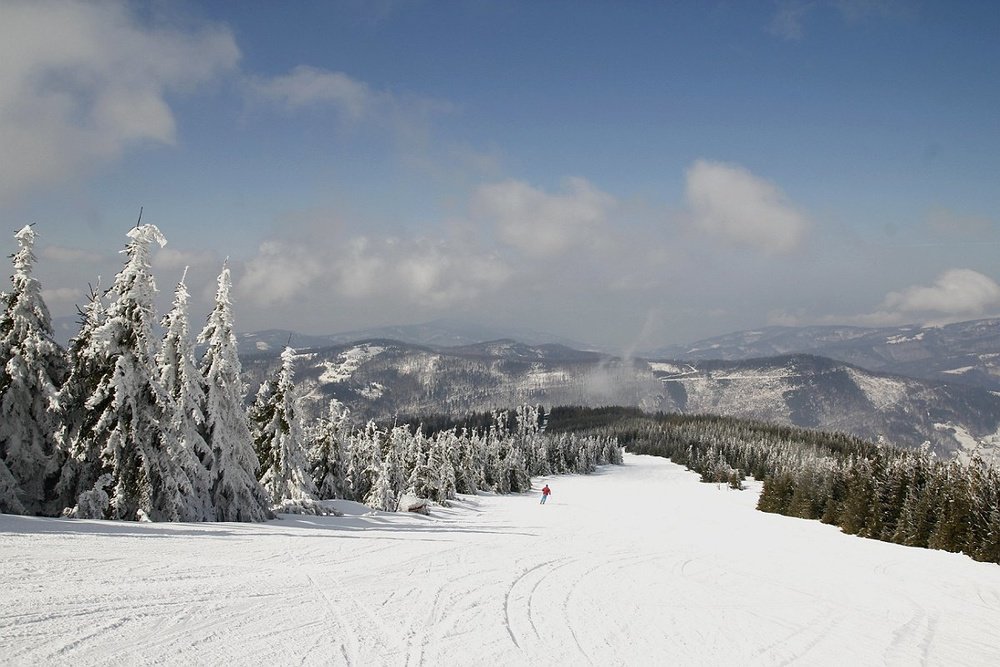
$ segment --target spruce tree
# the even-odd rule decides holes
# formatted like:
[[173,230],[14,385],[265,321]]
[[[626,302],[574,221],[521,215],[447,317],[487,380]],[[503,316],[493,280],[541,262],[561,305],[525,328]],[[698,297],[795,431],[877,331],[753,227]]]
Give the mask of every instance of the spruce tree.
[[0,511],[38,513],[44,509],[50,478],[57,470],[53,463],[56,447],[58,390],[66,375],[66,363],[63,351],[54,340],[50,315],[41,295],[41,285],[33,276],[35,233],[31,226],[26,226],[14,235],[21,247],[13,256],[12,291],[4,297],[4,310],[0,318],[0,465]]
[[215,306],[197,342],[208,345],[199,366],[206,392],[204,408],[206,441],[212,452],[211,482],[212,496],[216,519],[220,521],[261,521],[273,518],[267,496],[257,479],[259,464],[255,456],[243,401],[244,392],[232,314],[230,269],[227,262],[219,276]]
[[347,471],[347,434],[346,430],[347,410],[340,402],[334,399],[330,402],[327,416],[320,419],[312,437],[313,444],[310,450],[311,473],[317,490],[317,498],[322,499],[346,499],[350,492]]
[[395,511],[401,491],[397,488],[400,471],[399,453],[390,440],[386,453],[371,489],[365,500],[365,504],[374,509],[385,511]]
[[178,509],[181,521],[213,521],[214,517],[208,468],[211,464],[211,452],[202,433],[205,420],[202,409],[205,399],[201,378],[196,366],[193,344],[189,332],[188,300],[189,296],[183,276],[176,288],[172,309],[163,319],[164,336],[156,360],[160,375],[159,379],[168,398],[170,411],[163,428],[173,429],[175,449],[170,452],[172,460],[184,473],[177,478],[182,484],[178,488]]
[[266,452],[266,458],[262,456],[262,464],[260,481],[274,506],[288,500],[299,501],[316,499],[316,489],[308,470],[308,464],[296,399],[294,380],[295,350],[287,346],[281,356],[282,363],[265,396],[258,398],[259,412],[255,411],[259,421],[252,421],[254,441],[258,452]]
[[[113,374],[113,366],[108,354],[106,345],[94,335],[106,320],[106,308],[102,291],[92,287],[85,307],[80,310],[80,331],[70,342],[69,353],[70,368],[69,375],[58,394],[60,429],[58,433],[61,463],[61,474],[56,490],[58,506],[67,510],[77,504],[80,494],[93,491],[102,471],[101,451],[104,444],[98,439],[95,429],[100,417],[112,402],[112,396],[107,396],[100,402],[94,402],[93,398],[102,378]],[[108,482],[98,490],[102,493]]]
[[101,453],[102,467],[112,478],[110,518],[136,520],[140,510],[155,521],[179,520],[178,489],[185,485],[178,477],[183,474],[172,459],[176,435],[168,424],[170,414],[169,401],[156,372],[153,328],[155,284],[150,268],[150,246],[154,243],[165,246],[166,240],[154,225],[139,225],[128,232],[129,241],[124,252],[127,258],[112,287],[114,298],[109,305],[105,321],[93,333],[94,338],[104,347],[110,364],[87,403],[88,408],[103,407],[94,430],[98,442],[104,443]]

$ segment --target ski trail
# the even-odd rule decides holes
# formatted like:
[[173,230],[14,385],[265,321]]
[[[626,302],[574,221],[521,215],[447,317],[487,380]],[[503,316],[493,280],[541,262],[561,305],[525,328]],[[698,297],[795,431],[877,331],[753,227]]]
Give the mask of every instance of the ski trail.
[[546,478],[559,500],[539,507],[536,494],[479,495],[424,517],[383,514],[336,517],[286,517],[266,524],[134,525],[111,522],[71,522],[0,515],[0,591],[0,663],[73,665],[144,664],[280,665],[317,664],[428,667],[445,664],[527,665],[541,662],[560,665],[689,664],[1000,664],[1000,568],[955,554],[909,548],[848,536],[828,525],[756,512],[756,491],[736,492],[698,483],[696,475],[660,459],[627,455],[625,466],[603,469],[596,475]]

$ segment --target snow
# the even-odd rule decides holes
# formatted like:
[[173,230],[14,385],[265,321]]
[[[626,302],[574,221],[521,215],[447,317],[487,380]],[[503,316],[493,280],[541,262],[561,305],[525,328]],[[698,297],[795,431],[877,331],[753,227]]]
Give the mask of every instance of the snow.
[[384,351],[384,347],[369,345],[360,345],[348,349],[338,355],[336,362],[322,362],[325,369],[319,377],[319,382],[323,384],[339,383],[348,380],[361,365]]
[[657,378],[663,383],[678,382],[683,384],[686,395],[685,410],[689,412],[718,412],[722,405],[729,414],[753,417],[764,416],[771,419],[789,419],[789,412],[784,396],[789,388],[788,380],[803,376],[788,368],[776,369],[770,372],[731,369],[724,372],[700,371],[689,365],[689,370],[677,375],[664,375]]
[[540,507],[537,494],[464,496],[450,508],[433,507],[430,515],[372,513],[357,503],[336,502],[342,517],[287,516],[264,524],[146,524],[0,516],[0,586],[5,592],[0,614],[0,663],[60,665],[133,664],[319,664],[384,665],[485,664],[781,664],[1000,664],[1000,567],[950,553],[910,548],[844,535],[831,525],[756,512],[756,488],[741,492],[699,483],[695,475],[662,459],[627,455],[623,467],[604,467],[595,475],[539,478],[554,490],[548,504]]
[[907,398],[910,390],[906,383],[895,378],[880,377],[863,372],[848,367],[847,372],[851,379],[862,391],[877,410],[882,410]]
[[650,368],[655,372],[674,374],[682,374],[687,372],[691,367],[686,365],[682,366],[676,364],[664,362],[649,362]]
[[913,336],[900,335],[892,336],[886,339],[886,343],[892,345],[910,342],[915,342],[922,341],[925,334],[923,331]]
[[958,375],[967,373],[976,369],[976,366],[964,366],[966,367],[955,368],[957,369],[945,370],[941,373],[950,374],[954,374]]
[[936,430],[950,434],[958,443],[961,449],[957,452],[956,457],[962,461],[968,461],[973,455],[977,453],[988,461],[993,462],[1000,449],[1000,428],[994,433],[979,437],[974,436],[966,428],[951,422],[933,424]]
[[365,388],[360,389],[359,393],[366,398],[373,400],[380,398],[383,394],[385,389],[384,385],[376,382],[370,382]]

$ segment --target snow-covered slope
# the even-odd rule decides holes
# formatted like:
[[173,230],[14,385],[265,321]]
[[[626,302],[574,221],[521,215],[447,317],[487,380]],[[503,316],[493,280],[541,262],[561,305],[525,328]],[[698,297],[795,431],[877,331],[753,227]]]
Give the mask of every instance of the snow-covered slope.
[[771,665],[785,664],[1000,665],[1000,568],[955,554],[904,547],[848,536],[819,523],[756,512],[754,490],[739,492],[698,483],[696,476],[662,459],[627,455],[625,467],[609,467],[596,475],[548,478],[554,496],[542,507],[535,495],[465,497],[452,508],[436,508],[431,516],[364,514],[360,506],[344,503],[345,517],[287,517],[265,524],[134,524],[0,516],[0,589],[0,661],[7,664],[86,665],[129,664],[433,665],[440,664],[716,664]]

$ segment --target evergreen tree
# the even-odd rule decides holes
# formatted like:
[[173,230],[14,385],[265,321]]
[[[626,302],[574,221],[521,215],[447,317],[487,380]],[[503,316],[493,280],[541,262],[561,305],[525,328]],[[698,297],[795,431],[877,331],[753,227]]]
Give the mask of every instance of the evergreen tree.
[[336,399],[330,401],[327,417],[320,419],[312,438],[313,444],[310,451],[311,473],[317,489],[317,498],[322,499],[346,499],[350,493],[347,470],[347,434],[346,429],[347,409]]
[[211,464],[211,453],[202,431],[205,420],[202,410],[205,397],[194,355],[194,347],[189,334],[188,300],[189,295],[183,277],[176,287],[172,310],[163,318],[164,337],[156,360],[160,375],[159,379],[169,400],[170,411],[163,428],[170,428],[176,436],[172,441],[176,447],[169,453],[174,463],[180,468],[177,504],[180,519],[186,521],[213,521],[214,517],[208,468]]
[[232,315],[230,270],[227,262],[219,276],[215,307],[197,341],[208,345],[200,364],[200,371],[205,384],[205,403],[204,407],[206,440],[212,452],[212,497],[217,521],[261,521],[273,518],[267,496],[257,479],[259,464],[255,456],[243,401],[244,389]]
[[58,389],[66,374],[66,364],[63,351],[54,341],[50,315],[41,295],[41,285],[33,276],[35,234],[31,226],[24,226],[15,236],[21,248],[13,256],[12,291],[4,296],[4,310],[0,318],[0,511],[39,513],[44,509],[56,448]]
[[363,431],[356,433],[351,439],[349,455],[348,475],[351,486],[352,498],[362,503],[369,494],[382,464],[381,447],[380,442],[381,434],[375,422],[370,420]]
[[179,519],[178,488],[184,485],[178,478],[182,473],[172,460],[175,434],[167,425],[169,414],[168,399],[155,371],[155,343],[153,334],[155,282],[151,273],[149,257],[151,244],[165,245],[166,241],[155,226],[146,224],[129,230],[125,266],[116,276],[112,289],[115,298],[108,306],[106,320],[93,333],[95,340],[104,347],[109,364],[86,405],[91,409],[104,406],[93,431],[98,441],[104,443],[101,453],[102,468],[112,479],[110,518],[136,520],[140,510],[156,521]]
[[[107,396],[99,403],[92,400],[102,377],[109,377],[114,371],[107,352],[107,347],[93,335],[104,323],[106,316],[104,294],[98,289],[91,288],[87,306],[80,310],[80,331],[70,342],[68,354],[70,365],[69,375],[58,394],[60,428],[58,434],[61,463],[61,474],[56,489],[57,507],[69,509],[77,503],[79,495],[93,490],[102,471],[101,452],[103,445],[96,436],[95,428],[101,416],[111,403],[113,397]],[[109,482],[99,489],[102,493]]]
[[255,414],[260,421],[252,421],[255,428],[253,433],[257,451],[266,453],[266,457],[262,459],[261,483],[274,506],[286,501],[316,500],[316,489],[308,470],[308,464],[297,406],[294,379],[295,350],[287,346],[281,356],[282,363],[265,396],[258,396],[258,403],[265,402]]
[[398,479],[401,471],[399,453],[390,438],[385,456],[369,493],[365,500],[365,504],[375,509],[385,511],[395,511],[400,494]]

